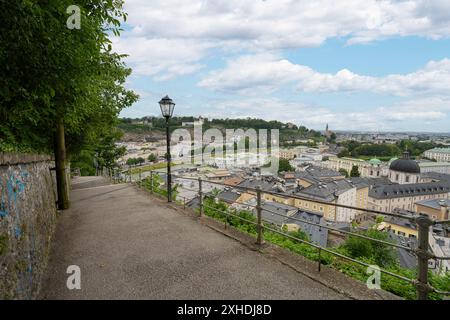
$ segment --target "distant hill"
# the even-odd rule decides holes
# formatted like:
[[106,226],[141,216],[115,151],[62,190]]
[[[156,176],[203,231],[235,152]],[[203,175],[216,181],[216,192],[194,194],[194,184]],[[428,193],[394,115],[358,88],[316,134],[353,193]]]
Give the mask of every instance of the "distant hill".
[[[280,140],[281,144],[297,145],[306,143],[298,140],[312,139],[311,145],[326,138],[318,131],[309,129],[304,126],[298,126],[292,123],[285,123],[275,120],[267,121],[262,119],[252,118],[230,119],[204,119],[203,130],[211,128],[216,128],[222,131],[229,129],[247,129],[252,128],[256,130],[263,129],[280,129]],[[161,117],[146,117],[142,118],[122,118],[118,126],[124,133],[123,141],[130,141],[163,139],[165,136],[165,120]],[[170,123],[170,127],[172,131],[178,128],[184,128],[192,131],[192,126],[183,126],[183,123],[191,123],[197,119],[193,117],[172,117]]]

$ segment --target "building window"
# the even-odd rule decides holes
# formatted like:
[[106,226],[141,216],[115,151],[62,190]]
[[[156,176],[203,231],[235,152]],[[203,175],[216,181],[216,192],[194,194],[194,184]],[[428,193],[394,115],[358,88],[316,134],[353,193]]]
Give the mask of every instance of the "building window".
[[409,182],[409,176],[407,175],[405,179],[406,179],[406,182]]

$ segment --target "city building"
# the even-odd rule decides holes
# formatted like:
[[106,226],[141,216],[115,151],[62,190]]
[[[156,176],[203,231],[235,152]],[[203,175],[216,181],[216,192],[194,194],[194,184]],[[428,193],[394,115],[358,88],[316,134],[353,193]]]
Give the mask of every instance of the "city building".
[[[440,257],[450,257],[450,238],[446,237],[439,236],[435,234],[431,234],[429,238],[429,242],[430,248],[433,254]],[[436,260],[436,265],[431,268],[436,274],[445,274],[450,272],[450,260]]]
[[435,149],[428,150],[423,153],[424,157],[428,158],[429,159],[433,159],[439,162],[450,162],[450,148],[433,148]]
[[[310,241],[323,247],[327,247],[328,233],[328,229],[320,226],[327,226],[322,214],[302,210],[298,210],[295,214],[285,221],[284,226],[286,226],[288,231],[296,231],[300,230],[304,232],[308,237]],[[312,223],[316,225],[310,224]]]
[[425,200],[419,201],[415,203],[415,211],[418,213],[427,214],[431,218],[435,220],[446,220],[450,219],[449,215],[450,205],[450,199],[433,199],[429,200]]
[[405,151],[402,159],[397,159],[391,162],[389,168],[389,180],[394,183],[403,184],[409,184],[418,183],[420,178],[420,168],[417,162],[410,159],[409,152]]
[[283,148],[279,150],[279,154],[280,158],[290,160],[298,158],[302,158],[302,157],[311,159],[315,161],[321,161],[323,156],[320,149],[318,148],[312,148],[304,146],[296,146],[298,147],[287,148]]
[[383,222],[380,223],[378,230],[382,231],[386,231],[402,237],[409,238],[413,238],[417,239],[418,233],[417,226],[411,220],[403,218],[398,217],[386,216]]
[[199,119],[192,122],[182,122],[182,127],[193,127],[199,125],[199,126],[203,125],[206,119],[205,119],[201,117],[199,117]]
[[[344,179],[318,183],[305,188],[300,188],[292,192],[292,194],[299,197],[294,199],[294,206],[307,211],[321,213],[327,221],[350,222],[354,220],[356,216],[356,210],[342,207],[337,207],[333,204],[339,204],[347,206],[356,207],[357,192],[357,188],[350,182]],[[322,202],[322,203],[313,202],[316,200]]]
[[422,200],[441,199],[449,199],[450,193],[450,186],[445,182],[432,182],[428,183],[404,184],[390,184],[374,185],[369,188],[368,209],[380,211],[391,212],[395,209],[401,209],[410,211],[415,210],[415,203]]
[[333,133],[330,129],[329,131],[329,126],[327,122],[325,131],[324,133],[325,137],[330,138],[332,135]]
[[446,174],[450,174],[450,162],[436,162],[429,161],[425,162],[419,162],[420,172],[423,173],[432,172],[436,172]]
[[341,170],[345,170],[349,174],[354,166],[357,167],[361,177],[379,177],[383,176],[383,170],[385,166],[380,160],[375,158],[367,161],[360,159],[344,157],[341,158],[337,157],[330,157],[329,160],[323,162],[322,165],[330,169],[337,171]]
[[[358,177],[350,179],[351,183],[356,187],[356,207],[364,209],[368,207],[368,196],[370,185],[369,179]],[[358,223],[368,220],[372,215],[365,211],[359,210],[356,212],[356,216],[354,220]]]
[[[298,210],[298,208],[284,204],[280,203],[272,202],[263,202],[261,205],[261,215],[263,220],[276,225],[282,227],[288,219],[290,217],[296,214]],[[253,208],[254,215],[256,213],[256,208]]]

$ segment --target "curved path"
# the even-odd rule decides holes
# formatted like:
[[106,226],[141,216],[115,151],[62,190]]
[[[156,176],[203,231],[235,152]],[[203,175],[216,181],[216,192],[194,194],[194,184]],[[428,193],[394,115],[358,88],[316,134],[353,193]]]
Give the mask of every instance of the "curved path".
[[[112,185],[101,178],[77,178],[76,186],[71,195],[72,208],[62,213],[59,219],[49,263],[40,296],[46,299],[345,299],[345,297],[329,288],[258,252],[253,251],[236,241],[180,213],[132,186],[125,184]],[[66,286],[67,277],[66,270],[69,265],[78,265],[81,270],[81,290],[68,290]]]

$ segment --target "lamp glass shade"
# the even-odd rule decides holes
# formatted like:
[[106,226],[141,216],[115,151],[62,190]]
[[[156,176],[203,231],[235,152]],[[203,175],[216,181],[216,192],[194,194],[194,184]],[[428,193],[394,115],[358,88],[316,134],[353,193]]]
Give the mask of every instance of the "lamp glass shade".
[[159,102],[161,110],[162,116],[168,118],[172,117],[175,105],[175,104],[172,99],[171,100],[168,96],[164,96],[166,97],[162,98],[160,102]]

